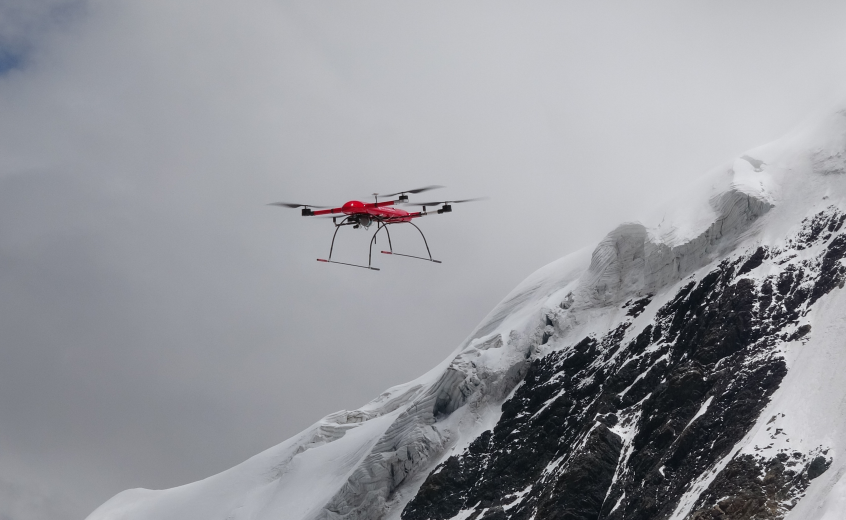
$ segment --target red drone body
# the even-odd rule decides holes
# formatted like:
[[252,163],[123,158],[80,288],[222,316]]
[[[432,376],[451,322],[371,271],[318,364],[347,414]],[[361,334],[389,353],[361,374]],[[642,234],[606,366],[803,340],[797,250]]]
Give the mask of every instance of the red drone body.
[[[388,239],[389,250],[381,253],[419,259],[437,263],[442,263],[432,258],[425,236],[419,228],[411,220],[432,214],[426,211],[426,207],[441,206],[435,213],[440,214],[453,211],[451,204],[466,202],[480,199],[471,199],[417,203],[413,205],[422,206],[422,211],[410,212],[393,206],[397,204],[408,204],[408,193],[418,193],[441,187],[442,186],[430,186],[386,195],[389,197],[399,195],[398,199],[379,202],[377,193],[373,204],[355,200],[347,202],[339,207],[314,210],[310,208],[326,208],[321,206],[281,202],[270,204],[293,208],[302,208],[302,216],[331,216],[336,229],[330,247],[329,257],[317,261],[360,267],[372,270],[380,270],[372,266],[372,248],[379,232],[384,229]],[[368,229],[374,222],[378,226],[370,241],[370,251],[368,265],[362,265],[333,261],[332,256],[336,236],[342,226],[351,226],[355,229],[363,228]],[[427,250],[428,258],[394,252],[388,227],[393,224],[410,224],[419,231]]]
[[423,216],[423,212],[410,213],[402,209],[390,207],[394,205],[396,201],[391,201],[372,203],[365,203],[358,201],[349,201],[339,208],[312,211],[311,215],[315,216],[333,214],[356,215],[366,215],[378,219],[390,220],[394,223],[405,222],[409,222],[414,218]]

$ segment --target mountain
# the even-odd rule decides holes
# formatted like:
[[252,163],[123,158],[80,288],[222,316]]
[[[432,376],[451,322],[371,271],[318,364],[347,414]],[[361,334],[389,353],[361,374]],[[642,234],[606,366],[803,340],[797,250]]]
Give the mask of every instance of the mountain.
[[131,490],[118,494],[91,514],[88,520],[448,520],[589,520],[843,519],[846,512],[846,374],[846,168],[846,113],[845,109],[769,145],[758,148],[710,172],[658,214],[655,224],[626,223],[609,233],[595,248],[578,251],[535,272],[505,298],[447,360],[415,381],[392,388],[359,409],[331,414],[296,436],[227,471],[192,484],[161,491]]

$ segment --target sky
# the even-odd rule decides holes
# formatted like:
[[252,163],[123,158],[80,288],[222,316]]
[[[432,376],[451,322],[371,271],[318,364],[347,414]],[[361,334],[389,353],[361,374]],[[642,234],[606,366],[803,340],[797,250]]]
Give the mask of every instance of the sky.
[[[570,252],[595,243],[621,222],[640,220],[698,176],[846,100],[846,3],[827,1],[467,2],[146,0],[0,0],[0,520],[79,520],[121,489],[173,487],[218,473],[301,431],[328,413],[362,405],[390,386],[414,379],[448,356],[497,302],[532,271]],[[432,184],[446,185],[415,200],[490,197],[420,221],[438,264],[378,255],[379,273],[317,262],[328,253],[332,221],[303,219],[297,211],[266,205],[277,200],[328,205]],[[336,259],[366,263],[369,233],[345,228],[336,242]],[[410,229],[392,231],[395,250],[419,255],[422,245]]]

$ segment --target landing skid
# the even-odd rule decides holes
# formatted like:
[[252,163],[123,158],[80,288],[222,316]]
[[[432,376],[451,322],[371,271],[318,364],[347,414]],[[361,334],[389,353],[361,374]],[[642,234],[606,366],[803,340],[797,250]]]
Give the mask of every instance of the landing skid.
[[373,270],[377,271],[381,270],[379,268],[375,268],[371,266],[367,266],[361,265],[342,262],[335,261],[324,259],[319,259],[318,257],[317,261],[321,262],[338,264],[340,265],[344,265],[356,267]]
[[401,256],[429,261],[435,263],[442,263],[441,261],[433,259],[430,252],[426,238],[418,226],[411,222],[401,222],[412,225],[420,234],[423,240],[429,256],[428,258],[420,256],[416,256],[393,252],[389,229],[387,229],[388,224],[382,224],[380,228],[374,234],[370,244],[371,252],[370,254],[372,258],[372,246],[375,244],[376,236],[383,228],[388,238],[389,251],[382,250],[381,253],[390,255]]
[[429,261],[436,263],[442,263],[442,261],[424,257],[410,255],[398,253],[391,251],[381,251],[381,253],[390,255],[401,256]]

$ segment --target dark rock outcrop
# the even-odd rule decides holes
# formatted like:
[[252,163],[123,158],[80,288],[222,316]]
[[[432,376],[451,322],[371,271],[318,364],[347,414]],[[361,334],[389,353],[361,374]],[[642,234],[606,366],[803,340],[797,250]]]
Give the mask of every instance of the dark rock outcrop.
[[[473,511],[467,518],[602,520],[655,520],[669,517],[695,481],[730,455],[754,424],[788,370],[776,346],[807,337],[812,328],[801,319],[819,298],[843,284],[846,272],[840,260],[846,257],[846,235],[840,232],[846,216],[831,207],[805,222],[801,231],[781,249],[763,247],[723,260],[714,270],[684,284],[639,332],[631,331],[632,320],[641,314],[653,296],[628,301],[625,319],[605,337],[588,337],[533,361],[522,384],[502,406],[502,415],[494,429],[479,436],[464,453],[450,457],[435,469],[401,515],[404,520],[446,520],[464,511]],[[781,454],[770,460],[748,454],[733,456],[699,497],[687,518],[702,520],[723,519],[782,518],[811,481],[831,464],[824,454],[797,454]],[[818,255],[799,261],[793,251],[819,247]],[[752,273],[765,263],[773,266],[773,273],[755,278]]]

